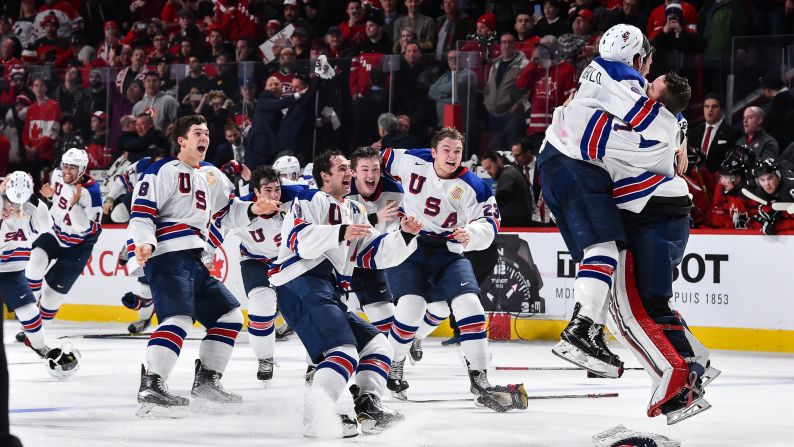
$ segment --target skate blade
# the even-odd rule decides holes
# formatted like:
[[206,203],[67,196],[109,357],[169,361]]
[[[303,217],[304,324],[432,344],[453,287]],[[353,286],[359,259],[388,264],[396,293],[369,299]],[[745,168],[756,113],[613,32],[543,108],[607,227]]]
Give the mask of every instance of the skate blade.
[[672,425],[694,416],[711,408],[711,404],[706,401],[702,398],[700,398],[692,403],[689,407],[681,410],[669,413],[666,415],[667,419],[667,425]]
[[408,401],[407,391],[405,390],[398,392],[392,391],[391,393],[393,398],[399,400],[404,401]]
[[709,366],[704,373],[702,379],[702,387],[704,387],[710,383],[718,377],[722,372],[722,371],[711,366]]
[[582,368],[602,378],[619,378],[622,374],[622,368],[619,368],[588,356],[576,347],[565,341],[562,340],[552,348],[552,352],[558,357]]
[[136,417],[143,419],[178,419],[187,417],[189,414],[189,410],[187,406],[166,407],[148,403],[143,403],[136,412]]

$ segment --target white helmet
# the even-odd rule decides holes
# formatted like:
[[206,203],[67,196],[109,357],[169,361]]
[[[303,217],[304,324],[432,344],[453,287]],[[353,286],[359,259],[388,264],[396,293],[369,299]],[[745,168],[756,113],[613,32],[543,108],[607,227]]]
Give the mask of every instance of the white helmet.
[[79,179],[85,172],[89,162],[88,156],[85,150],[75,148],[71,148],[63,154],[60,165],[62,170],[65,165],[78,166],[78,172],[77,179]]
[[301,174],[300,164],[297,158],[293,156],[281,156],[273,163],[272,168],[279,173],[280,177],[295,181],[299,179]]
[[81,357],[80,352],[71,345],[71,342],[67,341],[60,348],[56,348],[49,350],[45,357],[45,363],[47,371],[51,376],[59,380],[67,380],[78,372],[80,368],[80,361]]
[[599,52],[602,58],[609,61],[621,62],[629,66],[633,66],[634,56],[639,55],[642,63],[650,52],[650,43],[640,29],[634,26],[625,24],[619,24],[610,28],[602,35],[599,46]]
[[31,177],[28,173],[21,171],[15,171],[7,176],[8,180],[5,191],[5,196],[13,203],[19,205],[26,203],[29,200],[33,193],[33,181]]

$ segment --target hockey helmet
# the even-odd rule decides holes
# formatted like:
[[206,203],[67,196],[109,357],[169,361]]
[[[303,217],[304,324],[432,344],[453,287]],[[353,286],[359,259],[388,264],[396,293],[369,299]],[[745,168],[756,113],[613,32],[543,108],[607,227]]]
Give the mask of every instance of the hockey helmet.
[[23,204],[29,200],[33,193],[33,181],[30,175],[22,171],[15,171],[8,175],[8,180],[4,194],[8,200],[17,205]]
[[279,173],[280,177],[294,181],[299,180],[301,173],[300,164],[297,158],[293,156],[286,155],[278,158],[273,164],[272,168]]
[[64,380],[68,379],[78,372],[80,368],[80,360],[81,356],[78,350],[73,347],[70,342],[66,342],[59,348],[51,349],[46,355],[45,362],[48,373],[55,378],[59,380]]
[[77,179],[79,179],[85,172],[89,162],[88,156],[85,150],[75,148],[71,148],[64,153],[61,160],[60,166],[62,170],[64,166],[68,165],[78,167],[78,172]]
[[606,31],[602,36],[599,45],[599,52],[602,58],[609,61],[620,62],[632,67],[636,55],[640,55],[640,61],[642,64],[651,51],[650,43],[640,29],[634,26],[626,24],[617,24]]
[[752,176],[756,178],[762,175],[772,173],[780,177],[780,169],[778,165],[773,158],[768,158],[763,160],[762,160],[755,165],[752,171]]

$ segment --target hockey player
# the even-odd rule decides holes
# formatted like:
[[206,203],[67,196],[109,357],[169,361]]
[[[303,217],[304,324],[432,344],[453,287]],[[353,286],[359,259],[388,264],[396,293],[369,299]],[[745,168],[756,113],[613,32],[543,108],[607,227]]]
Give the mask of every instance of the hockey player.
[[776,161],[772,159],[760,160],[753,168],[752,175],[757,186],[753,188],[742,188],[742,194],[754,201],[758,211],[752,216],[760,226],[760,231],[766,235],[779,234],[794,234],[794,172],[786,170],[781,170]]
[[393,294],[398,298],[389,339],[396,354],[387,386],[396,396],[404,398],[408,383],[402,378],[406,354],[426,313],[432,313],[440,322],[448,316],[451,308],[461,330],[461,343],[467,362],[472,394],[479,395],[478,402],[498,411],[527,407],[526,393],[522,385],[492,386],[487,379],[487,347],[485,314],[479,298],[480,290],[471,265],[461,252],[485,249],[491,244],[499,229],[499,211],[490,190],[477,176],[461,166],[463,135],[455,129],[443,128],[432,137],[430,149],[404,150],[387,148],[381,153],[385,172],[400,179],[407,189],[403,204],[406,214],[419,216],[424,227],[419,238],[419,248],[403,263],[394,269],[394,274],[399,280],[391,284]]
[[[365,206],[368,222],[382,234],[399,228],[399,218],[403,215],[401,207],[403,192],[401,185],[391,177],[382,174],[380,154],[375,148],[366,147],[358,149],[351,154],[351,162],[353,181],[348,198]],[[367,316],[370,322],[387,336],[393,320],[394,310],[393,298],[389,286],[388,275],[393,270],[373,270],[356,268],[352,274],[351,290],[355,292],[362,310]]]
[[251,182],[253,193],[240,199],[245,202],[252,202],[264,198],[279,204],[280,208],[270,213],[261,215],[242,228],[231,228],[225,219],[214,221],[210,228],[210,236],[209,240],[213,247],[221,246],[225,233],[234,232],[241,238],[240,249],[242,281],[248,298],[248,322],[249,341],[258,360],[257,379],[266,383],[272,379],[274,363],[275,325],[277,303],[275,290],[270,285],[267,274],[277,258],[282,241],[281,230],[284,215],[290,208],[294,199],[300,191],[309,187],[301,185],[281,185],[282,179],[274,169],[262,165],[251,173]]
[[25,265],[29,260],[31,251],[31,243],[38,235],[51,230],[52,220],[44,203],[35,199],[36,203],[31,202],[33,191],[33,179],[29,174],[17,170],[5,177],[0,185],[0,207],[2,214],[0,229],[5,236],[4,240],[0,245],[0,296],[7,307],[11,310],[22,325],[26,336],[24,342],[41,358],[46,360],[48,372],[55,377],[61,379],[71,376],[79,370],[79,358],[76,352],[63,346],[59,348],[51,349],[46,344],[41,314],[24,273]]
[[238,302],[220,281],[210,275],[200,256],[205,247],[210,217],[222,218],[225,213],[233,226],[243,225],[256,216],[273,211],[273,204],[264,199],[248,204],[229,197],[232,186],[218,168],[203,162],[209,143],[209,131],[205,119],[199,115],[188,115],[175,121],[173,137],[179,148],[178,157],[167,157],[151,165],[135,187],[128,231],[131,239],[128,243],[138,265],[142,266],[150,285],[159,325],[149,338],[146,354],[146,366],[141,365],[141,381],[138,397],[141,406],[137,413],[138,417],[181,416],[189,403],[187,398],[170,394],[166,382],[177,361],[184,340],[194,321],[198,321],[208,330],[200,346],[191,394],[198,399],[213,403],[240,403],[241,396],[225,391],[219,382],[226,367],[243,320]]
[[[674,176],[674,168],[668,155],[678,147],[679,126],[676,116],[648,96],[672,95],[663,75],[648,84],[639,70],[647,67],[651,47],[640,30],[630,25],[615,25],[604,34],[599,45],[600,55],[581,73],[579,89],[569,104],[556,109],[537,163],[541,173],[543,196],[553,215],[574,261],[580,264],[574,284],[577,303],[571,321],[561,335],[561,341],[552,349],[555,354],[600,376],[619,377],[622,373],[622,362],[608,348],[603,339],[607,308],[606,301],[618,255],[618,247],[625,243],[625,236],[612,195],[612,180],[600,163],[606,156],[645,169],[660,177]],[[611,133],[633,131],[637,140],[633,146],[622,147],[608,144]],[[648,182],[632,186],[651,190]]]
[[[40,296],[40,310],[45,323],[53,319],[71,288],[81,274],[86,265],[101,231],[102,203],[99,186],[86,172],[89,157],[83,149],[71,148],[63,154],[59,168],[54,170],[48,184],[43,185],[40,194],[53,202],[49,211],[52,217],[54,234],[52,232],[42,233],[33,244],[29,262],[26,268],[26,276],[35,296]],[[47,270],[48,266],[53,260],[54,264]]]
[[744,151],[737,147],[727,155],[720,165],[719,170],[719,187],[715,188],[713,197],[705,214],[706,221],[711,227],[722,229],[760,229],[760,223],[751,217],[755,214],[753,202],[745,196],[741,192],[752,169],[752,165],[747,166],[747,157],[742,154],[755,154],[750,150]]
[[285,155],[275,160],[272,167],[280,176],[282,178],[285,185],[296,183],[305,184],[302,180],[300,163],[296,157],[288,155]]
[[[356,385],[352,388],[357,419],[364,433],[376,433],[403,419],[401,414],[382,406],[380,401],[385,388],[392,357],[392,348],[378,329],[347,310],[340,300],[341,293],[350,288],[350,278],[354,268],[382,269],[397,265],[416,249],[415,236],[422,227],[418,220],[408,216],[402,219],[400,229],[382,234],[370,226],[364,206],[344,197],[350,192],[351,176],[350,163],[340,152],[328,151],[314,159],[314,176],[320,190],[309,189],[302,191],[295,200],[282,228],[282,243],[278,259],[270,272],[270,283],[276,287],[279,307],[285,319],[296,331],[313,362],[317,364],[305,408],[306,436],[331,436],[339,434],[323,433],[322,420],[334,406],[347,381],[356,372]],[[356,422],[342,414],[342,436],[353,436],[357,434]]]

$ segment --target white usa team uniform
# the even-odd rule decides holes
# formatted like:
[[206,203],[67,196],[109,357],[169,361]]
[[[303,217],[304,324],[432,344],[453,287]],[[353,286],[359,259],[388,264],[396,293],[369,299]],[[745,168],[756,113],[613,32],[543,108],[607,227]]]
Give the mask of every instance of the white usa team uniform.
[[88,238],[96,234],[101,230],[102,202],[99,186],[92,178],[86,176],[87,180],[82,185],[79,199],[73,206],[69,205],[74,196],[75,186],[66,183],[63,179],[63,175],[61,169],[55,169],[51,175],[50,184],[54,192],[50,213],[54,222],[53,229],[61,247],[73,247],[80,244]]
[[[23,204],[21,208],[22,215],[21,219],[16,211],[12,211],[12,217],[0,220],[0,235],[4,236],[0,244],[0,272],[15,272],[24,270],[29,259],[33,241],[41,234],[52,231],[52,221],[47,206],[43,201],[39,201],[37,206],[29,202]],[[3,203],[3,198],[0,196],[0,207]]]
[[145,157],[126,167],[122,173],[116,176],[112,183],[108,192],[107,197],[115,201],[124,194],[132,193],[139,179],[153,162],[151,157]]
[[[375,190],[371,196],[367,197],[363,196],[357,191],[355,181],[351,185],[351,191],[346,198],[357,201],[365,206],[368,215],[374,214],[393,203],[402,211],[401,208],[403,197],[403,190],[401,184],[388,175],[381,175]],[[378,231],[383,232],[391,231],[399,227],[399,217],[405,213],[402,212],[391,221],[383,222],[378,222],[374,226]]]

